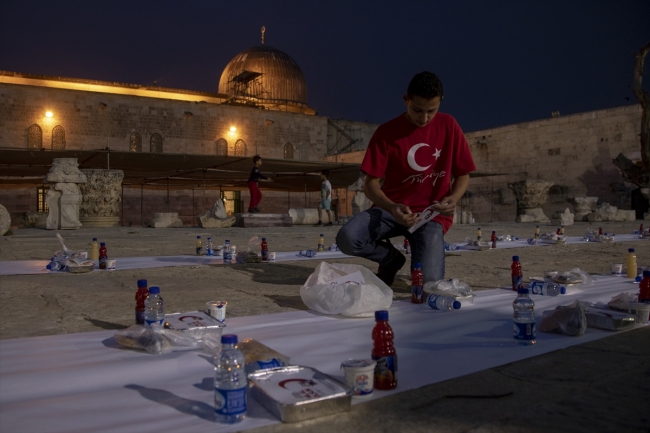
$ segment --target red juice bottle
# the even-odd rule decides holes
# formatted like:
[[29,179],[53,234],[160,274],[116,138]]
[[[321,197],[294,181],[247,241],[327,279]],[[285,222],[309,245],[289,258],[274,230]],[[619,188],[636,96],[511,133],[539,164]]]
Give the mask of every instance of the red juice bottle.
[[100,242],[99,255],[99,268],[102,269],[106,269],[106,262],[108,258],[107,253],[107,249],[104,242]]
[[388,390],[396,388],[397,384],[397,356],[393,343],[394,335],[391,327],[388,323],[388,311],[384,310],[380,310],[375,312],[376,323],[372,331],[373,347],[371,355],[373,360],[377,361],[374,374],[374,388],[381,390]]
[[520,286],[522,285],[523,281],[523,277],[522,268],[521,264],[519,260],[519,256],[512,256],[513,262],[511,266],[512,286],[512,291],[517,291]]
[[144,325],[145,301],[149,294],[147,283],[147,279],[142,279],[137,281],[138,288],[135,295],[136,305],[135,310],[136,324]]
[[424,303],[423,288],[423,275],[420,263],[415,263],[413,269],[411,276],[412,278],[412,294],[411,303],[418,304]]
[[263,262],[267,262],[268,260],[268,246],[267,241],[265,237],[263,237],[261,243],[261,261]]
[[598,230],[598,235],[602,235],[601,236],[603,235],[603,230],[604,229],[600,228]]
[[638,302],[643,303],[650,303],[650,271],[644,269],[643,274],[643,278],[639,285],[639,289]]
[[406,253],[407,255],[411,253],[411,249],[410,244],[407,238],[405,236],[404,240],[403,247],[405,251],[405,255]]
[[492,243],[491,248],[497,248],[497,241],[496,232],[494,231],[492,231],[491,237],[491,241]]

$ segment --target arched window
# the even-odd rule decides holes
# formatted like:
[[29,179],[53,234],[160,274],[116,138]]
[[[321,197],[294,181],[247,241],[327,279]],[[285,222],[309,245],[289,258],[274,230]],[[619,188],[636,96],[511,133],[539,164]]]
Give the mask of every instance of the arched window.
[[292,145],[290,144],[292,143],[286,143],[284,146],[284,159],[290,159],[290,160],[294,159],[294,150]]
[[129,151],[132,152],[142,152],[142,137],[140,133],[136,131],[130,134],[129,147]]
[[36,124],[32,124],[28,129],[27,145],[29,149],[40,149],[43,147],[42,143],[43,135],[42,130],[40,126]]
[[52,133],[52,150],[64,150],[66,142],[65,141],[65,131],[63,127],[58,125],[53,128]]
[[163,140],[162,136],[158,133],[153,133],[150,139],[150,152],[153,153],[163,153]]
[[217,140],[216,145],[216,155],[219,156],[227,156],[228,154],[228,146],[227,141],[223,138],[221,138]]
[[246,143],[241,139],[240,139],[236,141],[234,155],[237,156],[246,156]]

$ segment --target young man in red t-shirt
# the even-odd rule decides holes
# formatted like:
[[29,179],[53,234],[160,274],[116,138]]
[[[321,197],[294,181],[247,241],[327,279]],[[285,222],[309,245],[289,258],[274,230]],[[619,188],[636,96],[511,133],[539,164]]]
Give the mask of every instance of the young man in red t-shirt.
[[[437,76],[430,72],[423,72],[414,76],[409,85],[404,99],[406,113],[379,126],[369,143],[361,168],[365,174],[364,193],[374,204],[372,208],[358,214],[342,227],[337,236],[337,244],[343,253],[363,257],[379,263],[378,277],[390,286],[407,259],[391,245],[390,238],[404,235],[411,245],[412,263],[421,263],[425,282],[444,279],[444,235],[452,224],[455,207],[469,185],[469,173],[476,170],[466,139],[460,127],[452,116],[438,112],[443,96],[443,87]],[[432,221],[428,222],[411,234],[407,229],[416,222],[419,213],[435,202],[439,202],[435,209],[441,213]]]

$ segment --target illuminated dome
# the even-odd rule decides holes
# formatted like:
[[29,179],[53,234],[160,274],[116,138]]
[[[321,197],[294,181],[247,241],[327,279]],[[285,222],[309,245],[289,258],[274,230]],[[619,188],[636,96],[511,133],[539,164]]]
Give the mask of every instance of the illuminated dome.
[[265,108],[307,112],[312,110],[307,107],[307,89],[304,76],[298,64],[286,53],[266,45],[261,45],[246,50],[236,55],[228,64],[221,75],[218,92],[229,96],[229,103],[264,106]]

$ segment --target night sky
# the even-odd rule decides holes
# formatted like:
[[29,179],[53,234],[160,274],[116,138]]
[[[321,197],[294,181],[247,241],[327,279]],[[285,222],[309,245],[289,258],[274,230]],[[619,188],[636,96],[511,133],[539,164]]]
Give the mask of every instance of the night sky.
[[[564,115],[637,103],[631,91],[635,53],[650,40],[650,0],[534,1],[453,1],[305,0],[301,1],[131,0],[0,0],[0,70],[138,84],[157,84],[166,87],[217,92],[219,78],[225,66],[239,52],[260,44],[260,27],[266,26],[266,44],[289,54],[300,66],[307,80],[310,104],[320,115],[380,123],[404,112],[401,98],[412,75],[425,69],[439,74],[446,92],[441,110],[454,115],[466,132],[550,117],[554,110]],[[646,59],[645,89],[650,88],[650,58]]]

